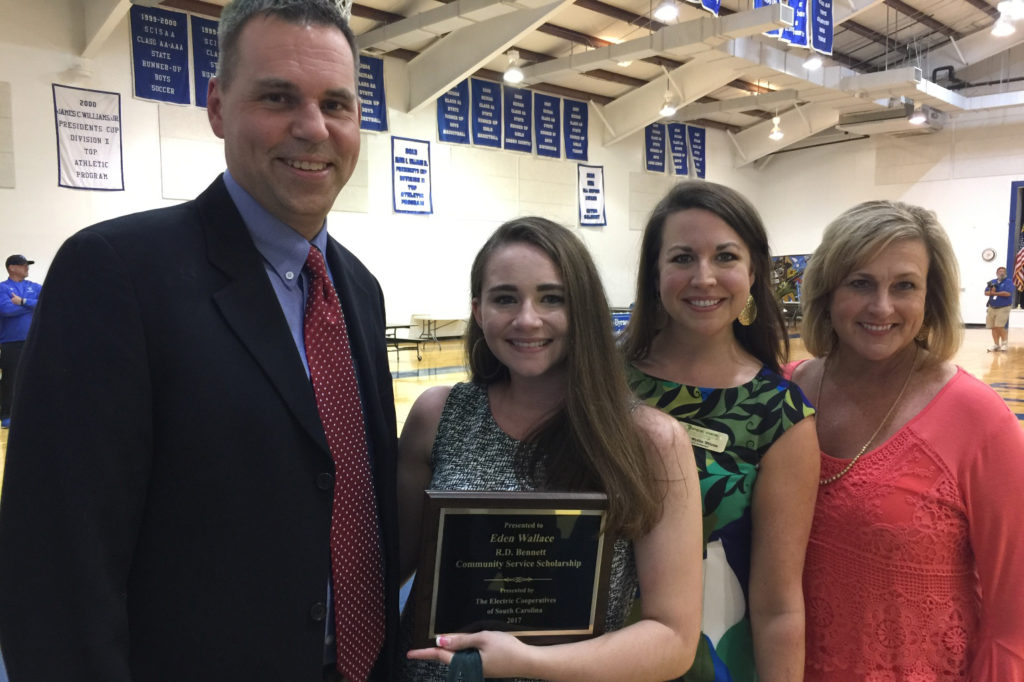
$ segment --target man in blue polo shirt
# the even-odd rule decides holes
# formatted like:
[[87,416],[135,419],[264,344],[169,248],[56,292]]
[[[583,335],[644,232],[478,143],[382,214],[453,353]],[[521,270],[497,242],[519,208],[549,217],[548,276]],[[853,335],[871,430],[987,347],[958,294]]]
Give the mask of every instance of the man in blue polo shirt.
[[11,411],[14,397],[14,385],[23,345],[27,335],[42,286],[27,279],[29,267],[34,261],[27,260],[24,255],[16,254],[6,258],[6,268],[9,276],[7,280],[0,282],[0,316],[2,323],[0,330],[0,370],[3,374],[0,378],[0,422],[3,428],[9,428]]
[[1009,313],[1013,298],[1014,290],[1013,284],[1007,277],[1007,271],[1005,267],[998,267],[997,272],[997,278],[988,283],[985,293],[988,297],[986,321],[986,327],[990,329],[994,345],[987,350],[990,352],[1007,350]]

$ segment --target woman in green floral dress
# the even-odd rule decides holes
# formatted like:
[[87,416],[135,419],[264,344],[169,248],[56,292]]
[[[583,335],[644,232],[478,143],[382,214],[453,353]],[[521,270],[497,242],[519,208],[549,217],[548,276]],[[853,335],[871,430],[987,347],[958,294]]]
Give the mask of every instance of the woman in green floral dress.
[[652,212],[643,237],[634,310],[622,340],[630,384],[640,399],[676,417],[687,429],[694,447],[703,500],[705,577],[703,632],[694,667],[681,679],[687,681],[800,681],[804,666],[804,611],[801,576],[817,488],[819,457],[811,407],[798,387],[783,379],[778,372],[789,351],[780,309],[772,294],[771,267],[766,232],[756,210],[738,192],[714,183],[696,181],[677,184]]

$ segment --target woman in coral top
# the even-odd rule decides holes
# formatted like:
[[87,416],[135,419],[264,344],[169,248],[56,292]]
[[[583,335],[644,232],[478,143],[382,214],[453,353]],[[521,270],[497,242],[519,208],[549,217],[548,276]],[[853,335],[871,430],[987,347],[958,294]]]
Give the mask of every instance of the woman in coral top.
[[804,343],[815,359],[798,364],[791,372],[816,407],[821,457],[821,480],[804,575],[807,618],[807,682],[941,680],[1024,681],[1024,589],[1024,551],[1017,509],[1024,484],[1024,430],[994,390],[949,362],[961,342],[957,261],[947,236],[931,211],[897,202],[873,201],[849,209],[826,228],[821,245],[809,261],[803,282]]

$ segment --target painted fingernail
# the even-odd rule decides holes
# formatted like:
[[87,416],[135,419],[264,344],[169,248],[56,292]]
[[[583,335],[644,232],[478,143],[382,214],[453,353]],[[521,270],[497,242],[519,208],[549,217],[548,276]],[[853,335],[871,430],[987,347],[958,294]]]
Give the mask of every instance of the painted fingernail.
[[445,648],[449,646],[450,642],[450,637],[445,636],[437,636],[436,641],[437,646],[441,648]]

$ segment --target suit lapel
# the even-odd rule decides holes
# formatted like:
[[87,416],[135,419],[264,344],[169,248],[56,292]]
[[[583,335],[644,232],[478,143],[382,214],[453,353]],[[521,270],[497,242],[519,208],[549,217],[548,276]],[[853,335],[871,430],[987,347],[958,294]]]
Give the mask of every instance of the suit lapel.
[[227,276],[227,283],[212,295],[225,320],[260,365],[287,405],[303,427],[329,456],[329,452],[311,385],[304,371],[290,332],[265,271],[262,260],[220,177],[196,201],[206,239],[209,261]]

